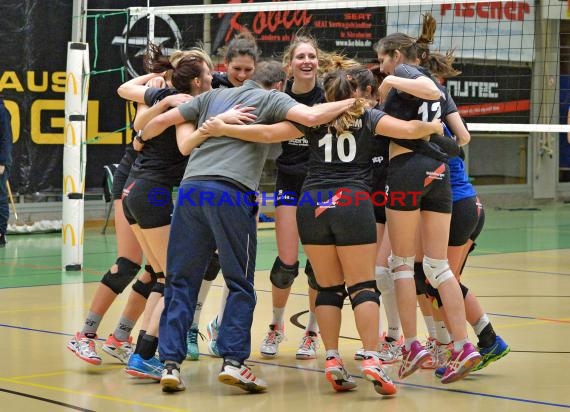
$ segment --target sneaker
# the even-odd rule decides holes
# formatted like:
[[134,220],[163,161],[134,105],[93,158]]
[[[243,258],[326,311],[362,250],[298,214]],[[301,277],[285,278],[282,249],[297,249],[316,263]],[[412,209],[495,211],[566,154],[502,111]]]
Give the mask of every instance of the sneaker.
[[357,350],[354,355],[354,360],[360,360],[360,361],[364,360],[364,348],[361,348]]
[[125,368],[125,372],[130,375],[139,378],[143,378],[152,379],[160,381],[161,380],[162,372],[164,366],[160,360],[155,357],[153,357],[147,360],[143,359],[139,354],[133,354],[128,360],[128,362]]
[[461,379],[468,375],[470,371],[478,365],[482,358],[481,356],[474,346],[470,342],[466,342],[460,352],[453,351],[451,357],[441,381],[442,384],[452,383]]
[[262,342],[260,348],[260,352],[262,357],[269,358],[275,358],[278,354],[278,348],[279,344],[283,341],[285,336],[282,329],[278,329],[276,325],[271,324],[268,331],[266,336]]
[[226,360],[223,364],[222,369],[218,376],[218,381],[225,384],[235,386],[246,391],[255,393],[267,390],[267,384],[264,380],[257,378],[251,370],[245,365],[236,366],[231,362]]
[[6,239],[5,234],[1,232],[0,233],[0,248],[5,247],[7,242]]
[[129,339],[126,341],[119,341],[115,338],[114,334],[111,334],[103,345],[102,347],[103,351],[109,355],[114,357],[122,363],[126,365],[128,362],[130,357],[133,352],[132,341],[132,337],[129,336]]
[[418,369],[425,362],[431,357],[428,351],[426,351],[419,341],[412,342],[409,352],[405,348],[405,346],[401,348],[402,354],[402,362],[398,373],[400,378],[402,379],[410,375]]
[[186,388],[184,383],[180,376],[180,368],[176,366],[176,364],[170,362],[165,364],[161,374],[160,383],[162,387],[162,392],[173,392],[184,391]]
[[[194,324],[190,328],[187,333],[187,354],[186,359],[194,361],[198,360],[199,358],[198,335],[204,340],[204,335],[201,334],[198,329],[198,325]],[[217,351],[217,346],[216,349]]]
[[[379,347],[379,357],[383,364],[391,364],[396,362],[401,359],[402,355],[401,350],[402,345],[403,347],[404,339],[401,335],[399,340],[387,341],[386,333],[380,338]],[[364,349],[360,347],[357,351],[354,356],[354,360],[364,360]]]
[[93,365],[100,365],[102,361],[101,357],[97,354],[96,347],[95,339],[98,337],[95,335],[91,338],[84,335],[79,332],[77,332],[72,339],[68,342],[67,347],[69,350],[73,352],[76,356],[84,361]]
[[206,328],[207,335],[208,341],[208,350],[211,355],[216,357],[220,357],[220,355],[217,346],[217,339],[219,332],[219,326],[217,323],[217,318],[216,318],[209,322]]
[[474,367],[472,371],[477,371],[483,369],[491,363],[496,361],[507,355],[510,351],[510,347],[508,345],[501,337],[497,335],[494,342],[491,346],[487,347],[476,347],[482,357],[481,361],[478,365]]
[[334,390],[339,392],[346,391],[353,389],[357,387],[356,381],[354,379],[346,370],[341,359],[334,357],[326,359],[325,368],[325,376],[328,381],[332,384]]
[[435,369],[446,366],[451,356],[453,348],[453,344],[443,344],[435,339],[432,339],[429,351],[427,347],[425,348],[430,352],[431,358],[422,365],[421,367],[425,369]]
[[438,367],[435,371],[434,374],[436,377],[441,379],[445,373],[446,369],[446,366],[440,366],[442,367]]
[[303,360],[316,359],[316,350],[318,347],[318,340],[317,333],[311,331],[307,331],[303,337],[300,345],[296,353],[296,359]]
[[401,349],[404,344],[404,339],[402,335],[398,340],[393,340],[389,341],[386,339],[390,338],[384,333],[380,340],[379,349],[379,357],[383,364],[391,364],[396,362],[402,358],[402,354]]
[[383,370],[381,360],[372,356],[362,361],[361,369],[363,374],[363,378],[373,383],[376,392],[382,395],[393,395],[397,392],[397,388],[392,381]]

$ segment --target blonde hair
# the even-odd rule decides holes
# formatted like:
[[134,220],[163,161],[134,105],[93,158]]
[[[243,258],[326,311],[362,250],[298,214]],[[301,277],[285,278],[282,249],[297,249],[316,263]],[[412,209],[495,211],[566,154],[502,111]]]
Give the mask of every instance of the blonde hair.
[[[358,82],[350,76],[343,70],[336,70],[325,75],[323,81],[323,85],[327,102],[337,101],[352,98],[358,87]],[[350,128],[358,118],[364,114],[367,102],[366,99],[358,98],[350,108],[338,117],[329,123],[329,127],[334,128],[339,135]]]

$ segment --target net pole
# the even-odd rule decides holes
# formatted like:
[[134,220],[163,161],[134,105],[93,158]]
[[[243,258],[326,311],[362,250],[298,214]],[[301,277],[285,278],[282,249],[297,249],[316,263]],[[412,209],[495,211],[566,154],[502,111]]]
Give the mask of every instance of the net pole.
[[64,142],[63,159],[62,231],[62,268],[67,271],[77,271],[82,269],[83,259],[85,170],[86,162],[86,121],[89,68],[89,56],[87,43],[68,42],[66,77]]

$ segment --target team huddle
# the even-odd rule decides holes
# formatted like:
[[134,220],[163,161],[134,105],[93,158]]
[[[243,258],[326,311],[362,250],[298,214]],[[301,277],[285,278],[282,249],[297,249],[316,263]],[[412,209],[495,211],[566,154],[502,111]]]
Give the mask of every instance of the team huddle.
[[[115,172],[113,186],[118,257],[97,288],[82,330],[66,345],[79,358],[96,366],[102,362],[95,343],[100,322],[115,298],[133,282],[129,298],[116,327],[101,349],[125,364],[128,375],[159,381],[165,393],[186,390],[180,367],[184,360],[199,360],[200,315],[211,285],[221,270],[224,285],[219,314],[205,325],[209,353],[224,360],[217,380],[250,392],[264,392],[269,386],[244,363],[251,356],[251,330],[256,302],[254,279],[257,244],[258,205],[256,195],[271,143],[281,142],[282,152],[276,160],[275,227],[278,254],[271,270],[273,317],[259,350],[262,357],[275,358],[285,337],[285,308],[293,284],[299,273],[299,240],[308,259],[303,267],[308,281],[309,317],[295,357],[300,360],[316,359],[320,336],[325,352],[325,376],[336,392],[354,389],[358,384],[345,367],[339,349],[342,310],[348,296],[362,346],[353,356],[361,362],[361,374],[380,395],[395,395],[398,389],[382,366],[399,362],[398,377],[402,380],[420,368],[434,369],[442,384],[455,382],[505,356],[511,349],[497,334],[476,296],[459,279],[467,259],[484,224],[484,210],[465,172],[463,147],[471,138],[453,100],[441,82],[460,73],[453,69],[453,54],[429,51],[436,29],[434,17],[426,13],[419,38],[396,32],[379,40],[375,46],[379,65],[371,69],[342,55],[320,50],[315,39],[307,33],[296,33],[280,61],[260,61],[255,37],[246,29],[233,38],[225,50],[226,73],[214,72],[210,57],[198,47],[167,56],[152,43],[145,53],[146,74],[128,81],[118,88],[120,97],[137,103],[136,117],[132,125],[137,134]],[[427,341],[419,341],[416,324],[418,303],[429,334]],[[152,202],[154,192],[171,193],[176,186],[180,195],[176,201]],[[130,333],[142,315],[141,328],[135,345]],[[479,341],[474,345],[468,340],[467,323],[471,325]],[[386,329],[380,322],[381,302],[386,314]]]

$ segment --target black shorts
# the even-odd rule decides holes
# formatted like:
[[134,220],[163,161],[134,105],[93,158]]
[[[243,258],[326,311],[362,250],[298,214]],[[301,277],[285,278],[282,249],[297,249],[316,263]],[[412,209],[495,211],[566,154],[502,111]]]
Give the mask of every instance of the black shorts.
[[449,246],[462,246],[470,239],[474,240],[482,230],[482,224],[484,221],[483,212],[483,208],[477,197],[474,196],[454,202],[453,207],[450,226]]
[[[384,167],[380,168],[373,168],[373,178],[372,193],[385,192],[386,181],[387,175],[387,168]],[[374,210],[375,219],[377,224],[386,224],[386,218],[385,205],[380,202],[374,202],[373,206]]]
[[128,178],[128,174],[123,173],[118,167],[113,174],[112,198],[113,200],[117,200],[122,199],[123,189]]
[[281,171],[278,168],[276,180],[276,186],[275,207],[282,206],[297,206],[298,201],[301,193],[302,186],[306,176],[306,174],[292,174]]
[[[297,223],[301,242],[305,245],[327,245],[346,246],[376,243],[376,232],[373,206],[369,196],[364,200],[356,198],[357,194],[362,193],[362,189],[349,188],[348,190],[343,190],[342,199],[337,202],[332,201],[328,189],[322,190],[310,190],[302,194],[297,210]],[[337,189],[331,189],[330,194],[335,195]]]
[[406,211],[418,210],[445,213],[452,213],[452,199],[448,164],[417,153],[412,152],[399,155],[390,160],[387,177],[386,191],[388,195],[388,201],[386,207],[393,210]]
[[123,192],[123,207],[125,216],[130,225],[137,224],[143,229],[148,229],[161,227],[170,225],[173,211],[172,192],[172,186],[161,184],[150,180],[129,178],[125,184]]

